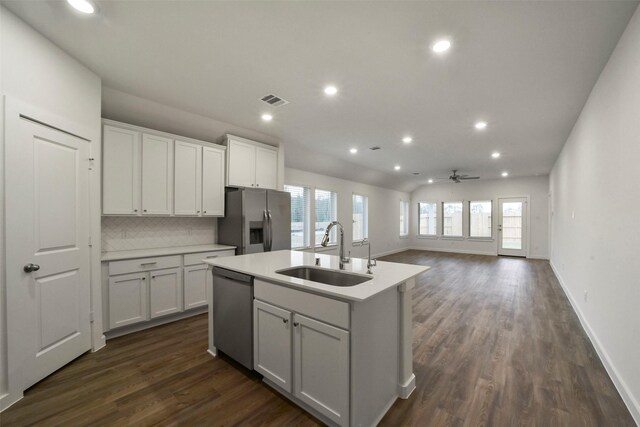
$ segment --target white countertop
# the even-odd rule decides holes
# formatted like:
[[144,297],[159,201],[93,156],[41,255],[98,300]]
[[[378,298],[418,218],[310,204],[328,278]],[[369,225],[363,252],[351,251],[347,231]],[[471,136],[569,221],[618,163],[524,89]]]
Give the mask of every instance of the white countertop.
[[339,257],[334,255],[311,253],[296,251],[283,250],[279,251],[204,260],[208,264],[247,274],[255,277],[301,289],[354,301],[362,301],[399,284],[417,275],[430,269],[430,267],[424,266],[378,261],[378,265],[372,268],[373,275],[366,275],[366,269],[367,259],[352,258],[343,271],[360,274],[372,277],[372,279],[358,285],[346,287],[334,286],[292,277],[276,273],[277,270],[298,266],[315,266],[315,257],[321,258],[320,267],[339,270]]
[[174,247],[156,248],[134,250],[120,251],[102,252],[101,261],[110,261],[148,257],[169,255],[186,254],[203,252],[229,250],[235,249],[235,246],[231,246],[215,244],[208,244],[204,245],[178,246]]

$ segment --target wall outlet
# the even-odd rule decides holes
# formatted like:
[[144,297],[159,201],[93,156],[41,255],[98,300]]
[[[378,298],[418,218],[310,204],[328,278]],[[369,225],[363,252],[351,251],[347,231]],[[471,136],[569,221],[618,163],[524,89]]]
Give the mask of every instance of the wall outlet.
[[585,290],[583,295],[584,299],[585,304],[587,301],[588,303],[588,291]]

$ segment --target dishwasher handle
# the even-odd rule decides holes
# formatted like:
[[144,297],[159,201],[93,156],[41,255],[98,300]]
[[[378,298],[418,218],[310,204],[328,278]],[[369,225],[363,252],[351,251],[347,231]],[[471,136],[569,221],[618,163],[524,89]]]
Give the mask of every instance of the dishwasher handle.
[[243,282],[250,283],[252,282],[253,276],[246,275],[241,273],[216,267],[213,270],[213,275],[223,277],[231,280]]

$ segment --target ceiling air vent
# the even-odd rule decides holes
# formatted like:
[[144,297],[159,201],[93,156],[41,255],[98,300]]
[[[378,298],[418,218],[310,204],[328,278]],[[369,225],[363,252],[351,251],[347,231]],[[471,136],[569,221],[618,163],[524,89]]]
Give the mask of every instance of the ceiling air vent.
[[273,94],[269,94],[261,98],[261,100],[267,103],[272,106],[276,107],[284,105],[289,103],[289,101],[287,101]]
[[378,146],[373,146],[375,147],[370,147],[370,150],[374,151],[379,150],[382,148]]
[[418,172],[413,172],[412,174],[416,176],[421,174]]

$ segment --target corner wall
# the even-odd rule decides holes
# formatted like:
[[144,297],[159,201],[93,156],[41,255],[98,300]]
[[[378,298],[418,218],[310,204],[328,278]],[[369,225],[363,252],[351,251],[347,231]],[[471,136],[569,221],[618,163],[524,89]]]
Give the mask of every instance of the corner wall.
[[[368,228],[372,257],[380,256],[409,249],[410,238],[399,238],[400,200],[409,201],[410,194],[384,188],[289,168],[285,168],[285,184],[302,186],[337,192],[337,213],[338,219],[344,227],[345,245],[345,256],[350,250],[353,257],[364,258],[368,256],[368,247],[352,246],[352,194],[355,193],[368,196],[368,212],[369,224]],[[330,249],[316,248],[315,251],[337,255],[339,250],[336,246]]]
[[638,219],[640,208],[640,179],[637,174],[640,155],[640,10],[636,10],[617,46],[592,91],[552,171],[550,178],[551,208],[551,264],[600,357],[636,421],[640,424],[640,280],[638,273],[638,244],[640,240],[640,223]]
[[[492,255],[497,255],[498,248],[497,233],[497,220],[492,220],[492,240],[476,240],[472,239],[456,240],[437,238],[424,238],[418,237],[418,202],[438,202],[438,216],[441,209],[441,202],[484,200],[493,200],[493,218],[497,218],[498,198],[529,196],[529,246],[528,257],[548,259],[548,175],[539,177],[509,178],[494,180],[469,181],[458,184],[450,183],[442,183],[427,185],[416,189],[411,195],[411,227],[410,231],[412,248],[427,250]],[[468,206],[466,206],[463,215],[463,232],[468,235]],[[442,221],[439,215],[438,221]]]
[[[101,84],[100,78],[30,27],[2,6],[0,6],[0,39],[2,95],[12,97],[82,125],[91,131],[91,153],[96,159],[96,165],[100,165],[100,138]],[[92,300],[96,318],[101,320],[101,304],[96,305],[96,298],[100,302],[100,167],[96,166],[91,177],[91,230],[94,244],[91,252],[92,266]],[[7,390],[6,335],[5,311],[3,305],[2,312],[3,319],[0,332],[0,362],[0,409],[4,408],[20,397],[14,390]],[[96,319],[94,339],[99,340],[102,335],[102,326],[100,321]],[[4,205],[4,175],[1,175],[2,201]],[[4,295],[5,286],[12,286],[3,282],[0,295]],[[4,133],[3,135],[0,152],[4,152]],[[4,209],[2,222],[4,226]],[[2,396],[8,391],[9,395]],[[4,246],[4,234],[2,240]]]

